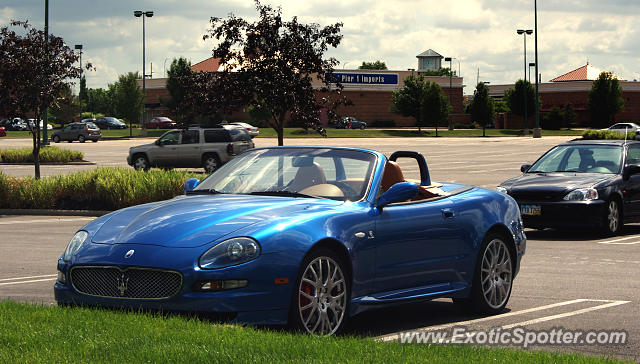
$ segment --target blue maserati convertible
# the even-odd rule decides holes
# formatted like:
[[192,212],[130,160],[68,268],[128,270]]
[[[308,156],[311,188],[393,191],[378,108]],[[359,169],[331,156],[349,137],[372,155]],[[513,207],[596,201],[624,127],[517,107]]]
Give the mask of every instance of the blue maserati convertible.
[[[425,159],[420,153],[400,151],[388,157],[371,150],[328,147],[269,147],[249,150],[221,167],[203,180],[190,179],[185,182],[185,195],[170,200],[129,207],[97,218],[76,232],[58,261],[58,277],[54,287],[57,303],[109,307],[121,307],[217,313],[233,316],[237,322],[256,324],[286,324],[314,335],[331,335],[343,328],[348,318],[363,311],[388,305],[445,297],[479,312],[494,313],[501,311],[507,304],[526,244],[519,207],[509,195],[467,185],[432,182]],[[420,181],[406,181],[397,161],[406,157],[405,163],[416,163]]]

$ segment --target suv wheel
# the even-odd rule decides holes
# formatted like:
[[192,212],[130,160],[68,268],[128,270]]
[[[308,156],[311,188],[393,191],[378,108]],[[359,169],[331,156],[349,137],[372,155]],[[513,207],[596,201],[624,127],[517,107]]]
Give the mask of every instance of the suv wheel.
[[134,169],[137,170],[146,170],[150,169],[148,160],[146,156],[142,154],[137,154],[139,155],[134,156],[133,165]]
[[219,167],[220,163],[218,156],[213,154],[208,154],[204,156],[202,161],[203,167],[207,173],[211,173]]
[[81,134],[81,135],[78,136],[78,141],[82,143],[84,143],[86,140],[85,136]]

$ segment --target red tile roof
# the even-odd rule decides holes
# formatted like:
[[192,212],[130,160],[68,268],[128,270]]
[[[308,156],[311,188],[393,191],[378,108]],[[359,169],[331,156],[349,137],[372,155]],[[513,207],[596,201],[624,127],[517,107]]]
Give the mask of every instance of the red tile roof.
[[195,72],[217,72],[220,66],[219,59],[217,58],[212,57],[205,60],[195,64],[191,66],[191,69]]
[[[592,81],[597,79],[599,75],[602,71],[588,63],[586,65],[550,80],[552,82],[580,81]],[[613,77],[620,78],[614,75]]]

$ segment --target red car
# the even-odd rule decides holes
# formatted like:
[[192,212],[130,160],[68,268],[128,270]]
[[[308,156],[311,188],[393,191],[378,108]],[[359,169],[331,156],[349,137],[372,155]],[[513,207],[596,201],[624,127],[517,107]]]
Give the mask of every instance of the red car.
[[147,129],[169,129],[177,127],[177,123],[171,119],[167,117],[155,117],[150,120],[145,125]]
[[5,129],[4,127],[0,127],[0,137],[5,137],[6,135]]

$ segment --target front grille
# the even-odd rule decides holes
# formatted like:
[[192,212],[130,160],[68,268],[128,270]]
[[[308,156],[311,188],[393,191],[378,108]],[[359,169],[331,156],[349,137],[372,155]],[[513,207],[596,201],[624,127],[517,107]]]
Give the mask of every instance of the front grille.
[[117,267],[110,266],[100,267],[91,266],[91,267],[73,267],[70,274],[72,286],[80,293],[95,296],[134,299],[163,299],[172,297],[178,293],[182,284],[182,276],[179,272],[142,268],[128,268],[123,270]]
[[537,193],[518,192],[518,193],[511,192],[510,195],[512,197],[518,202],[522,201],[543,202],[547,202],[562,201],[565,194],[537,192]]

